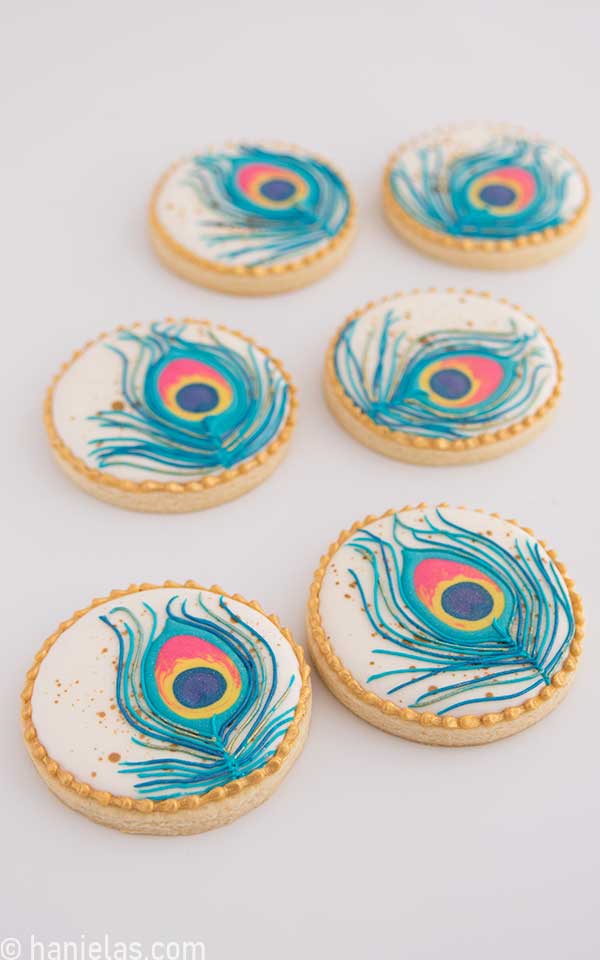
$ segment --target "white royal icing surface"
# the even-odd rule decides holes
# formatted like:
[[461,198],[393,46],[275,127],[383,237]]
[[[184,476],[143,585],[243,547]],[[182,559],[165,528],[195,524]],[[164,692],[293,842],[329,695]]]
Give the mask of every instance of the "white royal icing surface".
[[[318,211],[307,209],[305,223],[297,235],[292,231],[280,245],[277,233],[265,234],[272,226],[277,230],[278,222],[260,219],[260,209],[250,209],[247,224],[240,225],[240,221],[230,218],[231,210],[237,216],[244,209],[234,203],[223,188],[229,174],[223,173],[213,181],[205,174],[211,193],[202,188],[198,172],[198,163],[205,156],[239,157],[241,145],[232,143],[208,149],[200,154],[182,159],[170,169],[161,183],[155,197],[154,211],[160,225],[169,237],[183,249],[201,260],[234,268],[238,266],[266,266],[290,263],[327,247],[344,222],[349,199],[346,189],[323,176],[323,171],[332,171],[326,164],[298,148],[265,142],[249,146],[281,155],[283,164],[286,154],[298,158],[316,174],[321,199]],[[290,236],[299,242],[291,249],[285,248]]]
[[[396,296],[370,306],[343,330],[337,342],[334,357],[336,376],[348,395],[360,409],[378,423],[400,432],[443,437],[474,437],[510,426],[541,409],[556,389],[559,377],[556,358],[550,343],[538,324],[516,306],[477,294],[429,291]],[[439,356],[452,360],[453,353],[469,355],[477,351],[476,334],[502,336],[497,348],[499,358],[512,351],[523,337],[523,348],[513,354],[518,363],[516,376],[501,398],[494,391],[489,398],[493,403],[450,407],[427,404],[428,421],[419,412],[421,386],[417,383],[408,384],[407,364],[424,355],[425,348],[433,361]],[[401,405],[394,393],[399,384],[406,387],[406,398]],[[466,333],[474,336],[472,341],[452,337],[453,333]],[[493,354],[496,346],[482,340],[482,345]],[[385,350],[381,348],[386,327]]]
[[[90,784],[96,789],[138,798],[142,796],[135,788],[136,774],[120,772],[122,762],[154,761],[164,759],[190,761],[194,755],[182,750],[154,749],[133,741],[141,735],[124,720],[116,701],[116,682],[119,651],[115,632],[99,618],[107,615],[115,624],[123,621],[122,615],[110,613],[117,607],[127,607],[148,627],[150,615],[143,605],[148,603],[158,615],[157,635],[164,625],[166,602],[174,596],[186,601],[188,610],[197,617],[204,615],[197,601],[199,591],[187,588],[156,588],[111,600],[91,610],[64,631],[41,662],[32,697],[32,719],[39,738],[50,756],[79,780]],[[275,653],[278,673],[275,700],[287,690],[286,707],[296,708],[301,686],[297,659],[289,643],[278,628],[261,613],[238,601],[226,600],[228,607],[260,634]],[[202,591],[200,595],[208,608],[223,617],[218,594]],[[272,743],[273,751],[282,740],[288,727],[284,726]]]
[[[406,657],[397,656],[399,647],[380,635],[367,617],[356,579],[362,584],[370,611],[374,611],[373,598],[374,572],[366,556],[352,545],[360,535],[358,531],[337,550],[327,566],[320,591],[319,608],[322,627],[334,653],[363,689],[397,705],[435,713],[447,712],[455,716],[484,714],[519,704],[535,695],[544,684],[543,678],[533,679],[534,689],[523,692],[530,682],[511,684],[520,678],[514,673],[501,678],[511,682],[502,686],[484,684],[471,695],[483,701],[459,706],[460,701],[469,698],[460,691],[437,703],[421,706],[416,703],[419,697],[431,692],[431,688],[461,683],[477,677],[486,678],[494,669],[482,667],[472,670],[451,670],[446,673],[422,678],[410,687],[391,693],[392,689],[418,672],[421,665],[419,648],[408,648]],[[395,515],[405,524],[426,532],[427,517],[437,524],[436,509],[450,523],[484,535],[516,557],[517,545],[524,549],[529,544],[538,554],[543,567],[567,595],[564,580],[544,549],[535,539],[514,525],[480,512],[451,508],[426,507],[402,511]],[[566,610],[561,608],[557,612],[555,636],[548,643],[548,663],[572,637],[571,604],[567,597]],[[394,514],[379,519],[362,528],[389,542],[393,542]],[[380,598],[379,613],[389,627],[400,630],[400,622]],[[537,571],[533,570],[545,601],[552,602],[552,591]],[[409,531],[399,530],[398,537],[404,547],[420,547]],[[550,672],[554,674],[560,667],[568,651],[565,647]],[[375,675],[401,668],[408,672],[371,679]],[[399,570],[403,570],[404,556],[401,548],[396,548]],[[418,620],[417,614],[401,601],[401,609]],[[390,569],[394,566],[389,549],[386,554]],[[385,567],[379,563],[379,574],[385,579]],[[462,636],[469,638],[469,631],[462,631]],[[394,585],[395,596],[399,598],[399,590]],[[418,624],[412,635],[419,634]],[[472,558],[466,565],[474,567]]]
[[[94,454],[108,438],[122,440],[138,436],[130,427],[107,427],[92,418],[103,412],[111,412],[115,403],[126,413],[134,413],[123,394],[123,361],[115,349],[125,355],[133,368],[139,353],[136,343],[122,338],[121,331],[114,331],[86,348],[60,377],[53,390],[52,417],[56,431],[66,447],[89,467],[99,469],[122,480],[167,482],[171,481],[188,482],[201,477],[220,473],[227,467],[221,466],[175,469],[150,457],[138,456],[134,462],[126,458],[113,459],[104,466]],[[222,345],[243,358],[258,357],[262,371],[268,371],[277,389],[284,389],[285,381],[280,371],[258,347],[250,345],[239,336],[205,322],[189,322],[185,324],[159,324],[162,330],[178,329],[187,342],[202,344],[212,343],[214,335]],[[265,447],[278,436],[286,421],[289,404],[289,397],[278,425],[270,435]],[[138,324],[130,329],[142,337],[151,332],[150,324]],[[136,381],[138,391],[143,394],[143,376],[137,376]],[[236,463],[252,458],[242,455]]]

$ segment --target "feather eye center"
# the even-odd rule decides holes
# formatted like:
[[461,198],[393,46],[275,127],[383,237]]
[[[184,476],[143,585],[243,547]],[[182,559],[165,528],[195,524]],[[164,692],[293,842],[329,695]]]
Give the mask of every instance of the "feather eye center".
[[445,369],[439,370],[432,375],[429,384],[432,391],[445,399],[453,400],[460,399],[467,395],[471,389],[472,383],[467,374],[459,369],[453,367],[449,367]]
[[295,192],[296,188],[289,180],[275,177],[261,184],[260,191],[266,198],[272,201],[279,202],[288,200]]
[[444,357],[425,364],[418,376],[419,387],[429,396],[429,402],[439,407],[470,407],[489,399],[500,388],[505,377],[505,369],[500,358],[479,354],[457,354],[449,357]]
[[189,356],[179,356],[171,360],[167,358],[159,368],[157,379],[158,394],[167,411],[174,417],[186,421],[200,421],[209,414],[216,415],[224,412],[230,407],[234,396],[233,388],[222,372],[215,364]]
[[500,207],[507,206],[514,202],[516,198],[516,192],[511,188],[502,184],[487,184],[481,190],[479,195],[481,200],[488,205]]
[[171,636],[161,645],[157,655],[154,676],[157,690],[163,703],[181,719],[196,721],[210,718],[226,711],[237,701],[242,687],[242,679],[238,669],[231,656],[204,636],[191,634],[177,634]]
[[536,195],[536,181],[534,175],[527,168],[515,166],[502,166],[474,178],[468,191],[469,198],[475,210],[481,210],[493,216],[510,216],[518,214],[531,205]]
[[217,406],[219,402],[219,395],[216,389],[209,384],[197,382],[187,384],[179,389],[176,394],[175,399],[178,406],[184,410],[193,413],[205,413]]
[[227,681],[220,672],[210,667],[193,667],[183,671],[176,676],[172,688],[174,697],[182,706],[193,709],[206,707],[221,699],[227,688]]
[[413,581],[417,596],[439,624],[461,631],[478,631],[486,629],[503,614],[506,606],[505,596],[501,586],[483,571],[463,562],[452,559],[439,557],[429,557],[420,561],[414,569]]
[[286,211],[306,199],[310,191],[309,182],[297,171],[290,168],[269,163],[259,163],[249,162],[240,168],[237,179],[237,185],[242,194],[249,202],[262,209],[270,209],[275,213],[279,211]]
[[480,583],[465,580],[451,585],[441,592],[441,605],[444,611],[451,616],[458,619],[472,621],[478,621],[488,616],[494,608],[494,599],[489,591]]

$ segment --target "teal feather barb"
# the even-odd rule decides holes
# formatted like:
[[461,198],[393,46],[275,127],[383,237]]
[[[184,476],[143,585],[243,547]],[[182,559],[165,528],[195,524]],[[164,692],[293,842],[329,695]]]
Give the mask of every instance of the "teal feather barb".
[[394,514],[388,539],[367,527],[358,530],[346,545],[366,563],[349,565],[348,574],[355,580],[372,633],[380,641],[372,651],[377,663],[367,682],[384,681],[388,698],[396,695],[413,708],[432,710],[439,714],[468,709],[477,711],[482,703],[508,705],[521,702],[549,683],[566,656],[575,628],[572,604],[562,577],[539,543],[515,526],[514,541],[505,545],[458,522],[459,512],[434,508],[413,519],[414,514]]

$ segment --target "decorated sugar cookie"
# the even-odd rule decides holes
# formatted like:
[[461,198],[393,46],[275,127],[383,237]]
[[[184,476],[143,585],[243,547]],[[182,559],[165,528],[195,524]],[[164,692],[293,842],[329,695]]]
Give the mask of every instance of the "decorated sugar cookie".
[[438,465],[475,462],[496,457],[528,441],[544,427],[558,399],[562,381],[561,362],[557,349],[542,328],[518,307],[485,294],[432,291],[392,295],[353,313],[332,339],[326,360],[325,391],[330,408],[343,426],[359,441],[385,455],[411,462]]
[[497,125],[441,129],[425,134],[399,148],[389,161],[384,176],[384,207],[390,223],[399,234],[423,252],[459,265],[497,269],[511,269],[530,266],[550,259],[571,247],[582,233],[589,205],[589,189],[586,177],[576,160],[561,147],[514,127]]
[[216,587],[205,589],[192,583],[134,586],[97,600],[65,622],[44,644],[29,673],[23,695],[24,736],[35,767],[52,791],[68,806],[98,822],[130,833],[185,834],[201,832],[225,824],[262,803],[276,788],[301,751],[308,728],[310,708],[310,680],[302,652],[276,618],[238,596],[230,596]]
[[206,151],[177,162],[161,179],[152,198],[150,214],[151,237],[156,252],[165,265],[187,279],[208,287],[238,294],[267,294],[298,288],[327,274],[344,256],[355,231],[354,203],[347,183],[329,163],[295,147],[241,142]]
[[281,364],[247,337],[204,321],[168,321],[123,328],[102,336],[75,354],[56,377],[46,399],[45,421],[52,447],[60,466],[81,488],[104,500],[130,509],[164,512],[181,512],[209,507],[241,495],[269,476],[284,456],[295,420],[295,388]]
[[311,588],[308,616],[309,644],[313,660],[328,687],[341,702],[359,716],[383,730],[413,740],[444,745],[480,744],[514,734],[545,716],[564,698],[580,656],[584,622],[581,603],[562,564],[530,531],[495,515],[444,505],[411,507],[363,520],[342,533],[321,561]]

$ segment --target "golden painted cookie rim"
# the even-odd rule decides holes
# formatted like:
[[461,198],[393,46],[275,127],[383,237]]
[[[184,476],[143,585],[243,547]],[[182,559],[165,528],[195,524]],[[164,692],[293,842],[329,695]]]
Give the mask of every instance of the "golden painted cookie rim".
[[573,581],[568,575],[565,565],[559,561],[555,552],[547,547],[544,541],[538,539],[531,529],[523,526],[513,519],[506,520],[496,513],[489,513],[482,509],[463,506],[453,508],[447,503],[436,504],[437,509],[457,509],[478,513],[502,520],[534,538],[544,549],[563,577],[573,611],[575,631],[568,650],[560,668],[553,676],[550,684],[546,684],[534,697],[530,697],[521,704],[498,711],[475,715],[456,716],[451,714],[440,715],[430,711],[418,711],[409,707],[400,707],[393,702],[365,689],[345,666],[327,638],[320,616],[320,592],[326,570],[335,553],[360,528],[392,515],[409,511],[429,508],[429,504],[421,503],[414,506],[407,505],[397,510],[392,508],[377,516],[369,515],[362,520],[356,522],[347,530],[343,530],[322,557],[310,587],[307,614],[310,635],[325,663],[351,695],[388,717],[393,717],[426,727],[436,727],[447,730],[468,731],[480,727],[492,728],[500,723],[516,721],[525,713],[532,714],[568,682],[568,676],[577,668],[581,654],[585,623],[581,598],[575,590]]
[[[326,355],[325,372],[328,384],[334,392],[336,398],[351,416],[374,435],[395,443],[399,447],[411,447],[446,452],[467,451],[505,441],[521,433],[545,418],[556,405],[561,395],[564,378],[562,357],[553,339],[533,315],[527,313],[519,306],[504,298],[495,298],[489,292],[467,289],[462,291],[455,288],[441,289],[430,287],[426,289],[417,289],[396,292],[367,303],[350,314],[337,329],[328,346]],[[336,347],[342,332],[349,324],[370,310],[396,299],[415,295],[440,294],[479,297],[516,310],[535,325],[549,344],[555,359],[557,380],[551,394],[541,407],[511,425],[471,437],[452,439],[405,433],[374,422],[348,395],[336,375],[334,358]]]
[[272,142],[273,148],[298,151],[328,166],[343,184],[348,196],[349,204],[347,217],[341,229],[327,243],[311,253],[307,253],[295,259],[278,264],[255,266],[226,264],[198,256],[174,238],[160,220],[157,210],[158,198],[165,183],[175,169],[188,161],[194,154],[183,157],[171,164],[161,176],[153,189],[148,210],[148,219],[150,230],[176,255],[192,265],[221,275],[255,279],[277,276],[301,270],[323,259],[351,236],[356,227],[357,206],[353,191],[348,181],[338,168],[325,158],[295,145],[282,142]]
[[273,356],[269,349],[260,345],[251,337],[221,324],[217,324],[205,319],[185,318],[180,321],[168,316],[163,323],[172,324],[184,323],[192,325],[205,326],[234,335],[255,348],[269,358],[287,383],[289,390],[289,407],[285,422],[274,439],[263,449],[249,459],[234,466],[195,480],[180,482],[175,481],[127,480],[90,466],[73,452],[64,442],[54,422],[53,411],[54,393],[62,377],[87,350],[120,331],[142,329],[146,324],[121,325],[110,331],[102,333],[74,352],[54,377],[47,391],[44,406],[44,421],[51,447],[60,459],[67,462],[76,472],[94,483],[136,494],[174,494],[199,493],[228,483],[240,477],[249,475],[288,443],[295,427],[298,407],[297,390],[290,375],[279,359]]
[[[434,138],[448,136],[459,130],[464,129],[465,125],[455,124],[432,129],[408,140],[395,149],[388,160],[384,170],[382,186],[384,208],[394,217],[402,221],[408,233],[412,232],[437,245],[441,248],[457,250],[466,255],[476,252],[491,254],[512,253],[549,244],[566,235],[580,226],[587,217],[591,200],[591,188],[588,176],[580,163],[574,155],[558,144],[544,138],[540,138],[558,149],[572,163],[581,177],[584,190],[584,196],[581,205],[571,219],[555,227],[520,235],[514,238],[494,239],[459,237],[430,228],[421,223],[405,211],[394,195],[390,181],[390,174],[400,157],[423,141],[424,137]],[[523,135],[529,140],[536,139],[525,128],[508,124],[492,124],[496,128],[504,128]]]
[[[47,775],[83,798],[98,802],[103,806],[113,806],[145,815],[158,812],[173,813],[183,810],[195,810],[204,805],[242,794],[245,789],[255,786],[279,771],[298,735],[307,711],[310,694],[310,668],[306,662],[303,648],[295,642],[289,629],[283,627],[275,614],[267,614],[257,601],[249,601],[239,594],[230,594],[215,585],[207,589],[191,579],[183,583],[168,580],[161,584],[142,583],[111,591],[107,596],[95,599],[86,607],[75,612],[71,617],[60,624],[55,632],[48,637],[35,656],[32,666],[26,674],[26,682],[21,695],[22,704],[21,715],[23,734],[27,748],[33,761],[43,766]],[[275,753],[264,765],[245,777],[230,781],[226,785],[214,788],[206,793],[160,801],[144,799],[97,790],[89,783],[79,780],[50,756],[40,740],[32,720],[31,700],[40,666],[53,646],[67,629],[93,609],[107,602],[141,592],[160,588],[191,589],[212,593],[243,604],[261,614],[277,628],[290,646],[296,657],[302,684],[293,719]]]

